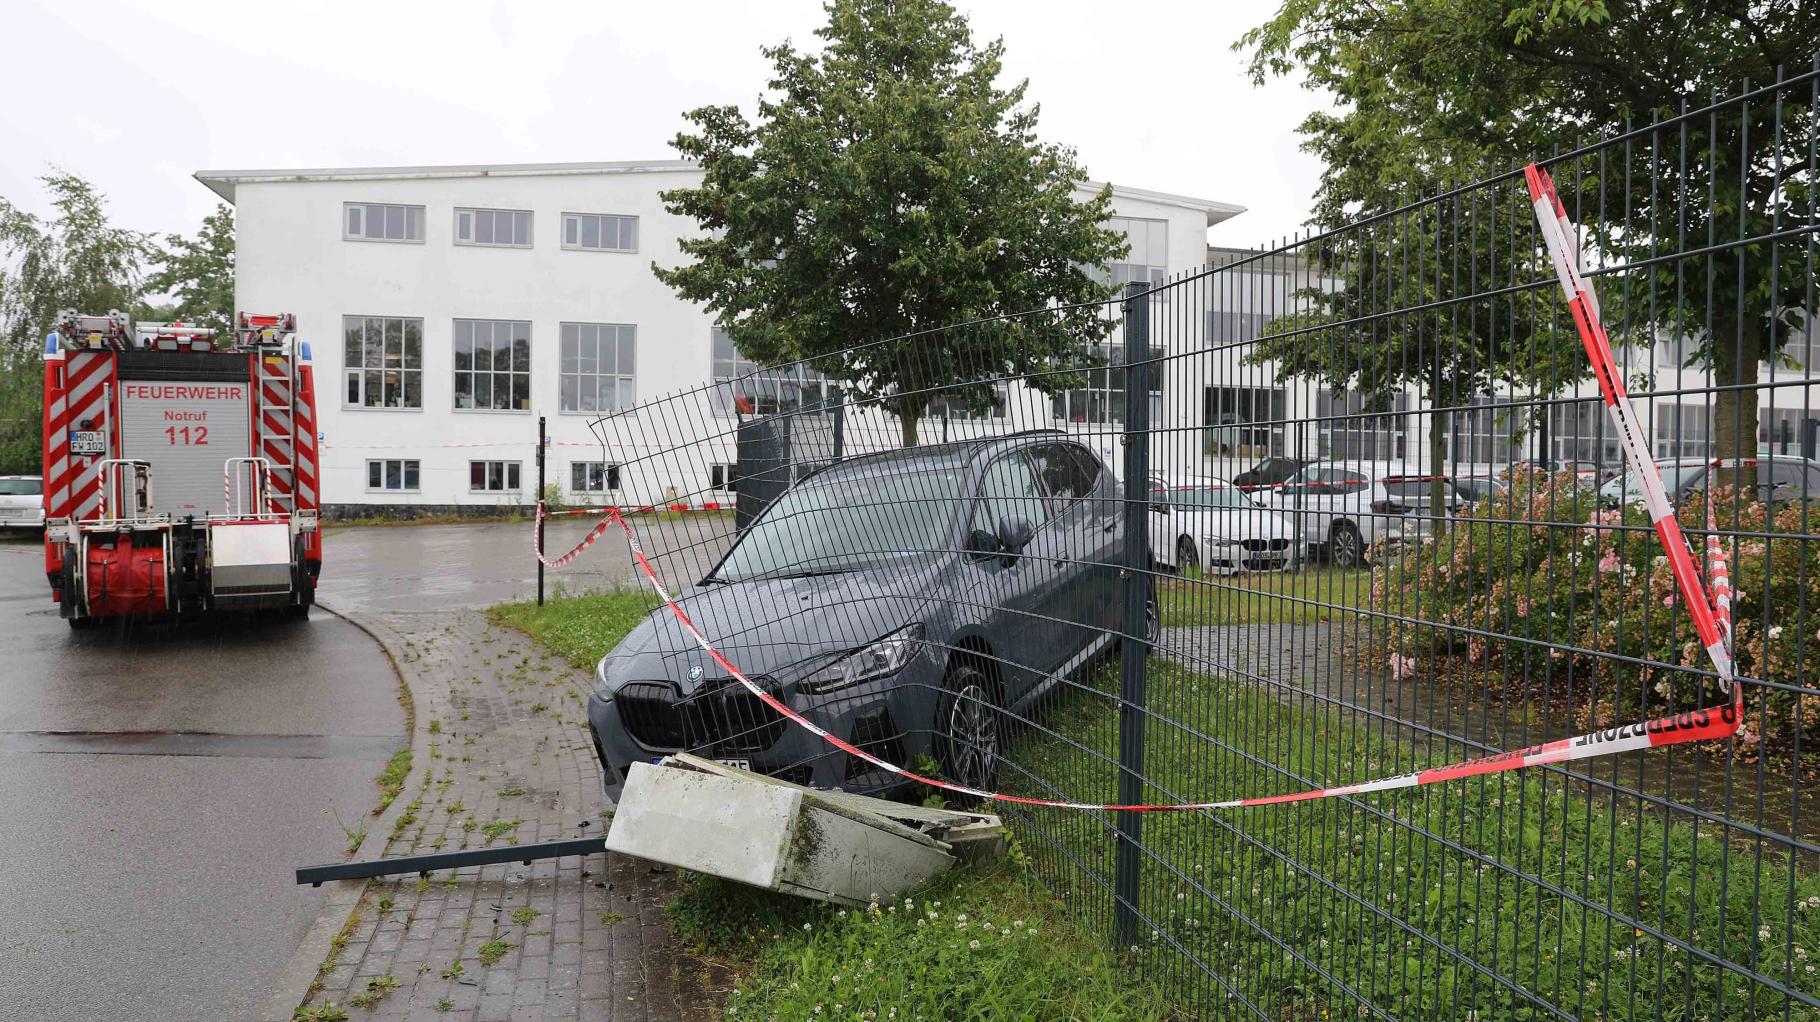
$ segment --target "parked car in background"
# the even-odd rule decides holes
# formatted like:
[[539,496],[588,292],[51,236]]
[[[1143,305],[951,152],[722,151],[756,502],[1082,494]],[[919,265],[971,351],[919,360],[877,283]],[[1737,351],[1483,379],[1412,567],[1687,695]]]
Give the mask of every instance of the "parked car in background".
[[1286,485],[1267,494],[1270,507],[1288,516],[1298,517],[1311,556],[1323,555],[1339,568],[1365,565],[1368,547],[1381,540],[1391,544],[1410,542],[1431,532],[1435,518],[1456,513],[1467,501],[1451,481],[1442,476],[1445,507],[1430,509],[1433,476],[1402,463],[1359,461],[1318,461],[1307,466]]
[[[1060,432],[1045,431],[886,452],[841,461],[801,479],[761,513],[706,576],[677,594],[679,606],[728,660],[816,725],[896,765],[933,755],[947,779],[988,790],[996,784],[1007,713],[1028,713],[1043,694],[1115,648],[1123,619],[1123,504],[1112,474],[1094,452]],[[599,662],[588,714],[608,796],[616,799],[631,764],[685,749],[803,784],[854,791],[891,790],[903,779],[841,752],[767,708],[695,644],[668,609],[659,607]],[[1154,638],[1161,625],[1153,592],[1145,628]]]
[[1166,540],[1174,549],[1174,562],[1178,570],[1203,568],[1208,575],[1233,575],[1242,571],[1281,570],[1293,563],[1294,524],[1268,508],[1230,482],[1219,478],[1197,478],[1177,481],[1166,486],[1162,500],[1168,514]]
[[1274,489],[1286,483],[1297,475],[1308,464],[1307,460],[1284,456],[1271,456],[1262,460],[1250,469],[1239,473],[1232,478],[1232,483],[1242,490],[1249,491]]
[[45,516],[42,478],[34,475],[16,475],[12,476],[0,476],[0,527],[42,530],[45,524]]
[[1464,474],[1458,475],[1453,478],[1455,488],[1468,503],[1475,505],[1507,492],[1508,488],[1508,481],[1495,474],[1475,473],[1470,475]]
[[[1794,456],[1776,455],[1744,460],[1743,464],[1755,464],[1757,471],[1757,499],[1767,504],[1802,499],[1820,499],[1820,461]],[[1663,485],[1671,503],[1678,503],[1686,494],[1706,490],[1713,472],[1722,466],[1734,464],[1731,460],[1699,459],[1676,459],[1658,462]],[[1598,491],[1601,504],[1611,506],[1640,502],[1643,498],[1641,486],[1635,474],[1626,472],[1605,483]]]

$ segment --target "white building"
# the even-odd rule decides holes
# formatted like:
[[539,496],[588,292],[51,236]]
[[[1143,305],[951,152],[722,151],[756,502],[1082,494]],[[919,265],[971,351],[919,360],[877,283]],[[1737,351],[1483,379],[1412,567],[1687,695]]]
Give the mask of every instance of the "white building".
[[[739,361],[702,308],[679,299],[650,269],[682,260],[676,240],[695,232],[693,221],[666,213],[658,193],[698,183],[701,173],[688,161],[288,170],[200,171],[196,177],[237,208],[237,308],[294,313],[313,349],[320,428],[323,502],[328,513],[360,513],[395,504],[430,509],[529,502],[534,497],[537,417],[547,416],[552,442],[548,477],[571,503],[649,503],[664,494],[626,492],[588,425],[603,413],[753,368]],[[1115,279],[1156,279],[1204,263],[1207,228],[1244,211],[1232,204],[1114,186],[1114,224],[1134,242],[1129,262],[1110,268]],[[1105,431],[1106,400],[1072,396],[1044,403],[1056,424]],[[701,479],[671,480],[666,488],[692,494],[725,483],[723,469],[708,463]],[[1017,426],[1037,425],[1019,407]]]

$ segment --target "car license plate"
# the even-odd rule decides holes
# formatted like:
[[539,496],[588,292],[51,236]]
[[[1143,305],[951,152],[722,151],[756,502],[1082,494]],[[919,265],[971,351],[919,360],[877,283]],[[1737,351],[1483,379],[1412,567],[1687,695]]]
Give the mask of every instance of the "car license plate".
[[69,432],[70,453],[76,455],[100,455],[106,452],[105,434],[102,430],[84,431],[73,430]]
[[751,763],[749,759],[719,759],[715,762],[738,769],[747,771],[751,771]]

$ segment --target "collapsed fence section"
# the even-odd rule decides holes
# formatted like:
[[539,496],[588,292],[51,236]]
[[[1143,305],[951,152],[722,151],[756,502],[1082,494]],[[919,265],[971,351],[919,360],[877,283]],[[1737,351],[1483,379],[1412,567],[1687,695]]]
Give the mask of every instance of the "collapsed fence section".
[[[1699,714],[1731,697],[1702,651],[1688,601],[1645,509],[1639,466],[1625,464],[1520,171],[1473,183],[1272,251],[1241,255],[1099,303],[979,319],[759,370],[602,419],[595,427],[630,490],[699,499],[675,480],[725,480],[761,462],[773,483],[735,526],[703,517],[631,524],[676,607],[653,615],[606,661],[594,718],[611,787],[634,760],[682,748],[809,784],[926,797],[907,771],[969,788],[1072,803],[1181,805],[1351,784],[1583,735],[1615,743],[1625,722]],[[1197,1016],[1270,1018],[1812,1018],[1820,1008],[1820,829],[1810,788],[1819,694],[1820,338],[1816,336],[1816,74],[1810,71],[1546,161],[1576,233],[1572,240],[1675,515],[1697,555],[1715,535],[1730,567],[1742,714],[1730,738],[1261,808],[1149,815],[1006,806],[1046,882]],[[841,745],[776,712],[774,700]]]

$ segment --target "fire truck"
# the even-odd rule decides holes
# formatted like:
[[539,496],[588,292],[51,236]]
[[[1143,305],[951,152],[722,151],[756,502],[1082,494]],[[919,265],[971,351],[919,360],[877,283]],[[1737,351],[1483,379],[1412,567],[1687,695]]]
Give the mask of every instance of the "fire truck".
[[107,618],[198,614],[212,611],[261,610],[307,617],[321,568],[314,384],[309,342],[297,340],[294,315],[239,315],[234,337],[218,339],[213,330],[172,324],[136,324],[122,312],[86,316],[69,310],[46,338],[43,425],[46,574],[55,600],[73,629]]

